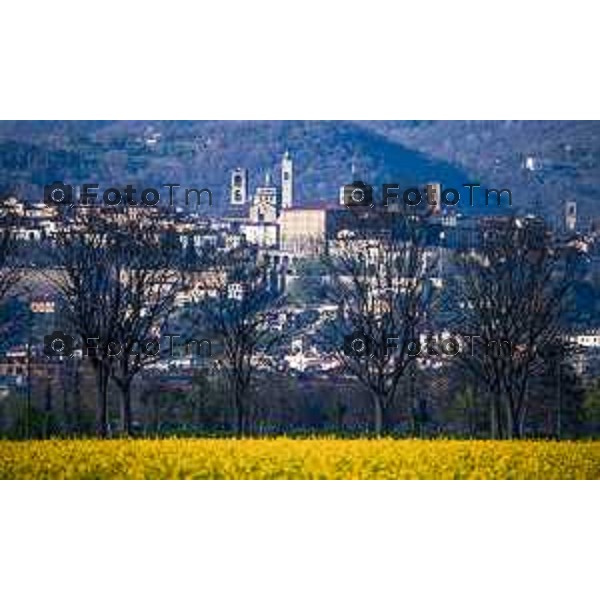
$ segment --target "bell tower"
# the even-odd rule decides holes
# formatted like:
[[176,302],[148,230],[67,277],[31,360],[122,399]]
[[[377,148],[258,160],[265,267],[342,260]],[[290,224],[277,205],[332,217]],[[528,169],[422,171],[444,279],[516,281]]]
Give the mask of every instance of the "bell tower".
[[577,205],[575,200],[568,200],[565,204],[565,230],[568,232],[573,232],[576,230],[577,222]]
[[231,181],[231,192],[230,201],[232,205],[242,205],[246,204],[248,193],[248,173],[247,169],[237,168],[232,172]]
[[281,162],[281,172],[282,208],[285,209],[291,208],[293,203],[293,162],[288,151],[286,151]]

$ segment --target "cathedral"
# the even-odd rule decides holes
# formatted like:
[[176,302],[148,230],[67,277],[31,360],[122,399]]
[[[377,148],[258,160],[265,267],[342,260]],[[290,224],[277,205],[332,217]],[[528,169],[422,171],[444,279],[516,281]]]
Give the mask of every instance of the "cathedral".
[[236,230],[247,242],[260,248],[271,257],[280,257],[283,262],[298,257],[319,255],[325,250],[327,232],[333,229],[339,214],[347,214],[345,207],[336,206],[334,201],[312,201],[308,206],[304,197],[301,202],[294,198],[294,181],[293,160],[287,150],[280,160],[278,177],[275,182],[268,172],[262,183],[257,187],[252,195],[249,194],[249,178],[247,169],[237,168],[231,173],[230,206],[243,210],[244,216],[234,216],[229,220],[235,223]]
[[286,151],[281,160],[279,171],[279,182],[272,181],[271,174],[267,172],[263,183],[256,187],[254,194],[250,196],[248,191],[249,183],[248,169],[236,168],[231,174],[230,205],[237,207],[248,207],[247,219],[240,225],[240,230],[249,242],[264,248],[276,248],[279,244],[280,220],[284,211],[291,209],[293,205],[293,163],[289,151]]
[[232,206],[242,206],[250,203],[250,219],[257,221],[274,221],[279,217],[281,210],[291,208],[293,204],[293,163],[289,151],[286,151],[280,163],[280,181],[276,183],[272,181],[269,173],[267,172],[263,185],[257,187],[251,199],[248,192],[248,169],[238,168],[232,172],[231,181],[230,201]]

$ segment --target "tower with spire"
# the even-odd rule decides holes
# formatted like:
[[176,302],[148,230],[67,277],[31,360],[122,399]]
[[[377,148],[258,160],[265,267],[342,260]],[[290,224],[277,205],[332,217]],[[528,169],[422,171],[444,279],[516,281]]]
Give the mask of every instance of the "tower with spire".
[[281,209],[288,209],[292,207],[293,203],[293,162],[291,158],[289,150],[287,150],[284,155],[281,162]]
[[230,201],[232,205],[242,205],[246,204],[248,193],[248,169],[238,168],[231,173]]
[[577,204],[575,199],[570,199],[565,202],[564,215],[564,228],[566,232],[572,233],[576,231],[577,227]]
[[339,192],[339,201],[340,205],[345,205],[345,186],[352,184],[357,181],[358,177],[357,178],[356,160],[355,156],[353,156],[350,167],[350,180],[340,187]]

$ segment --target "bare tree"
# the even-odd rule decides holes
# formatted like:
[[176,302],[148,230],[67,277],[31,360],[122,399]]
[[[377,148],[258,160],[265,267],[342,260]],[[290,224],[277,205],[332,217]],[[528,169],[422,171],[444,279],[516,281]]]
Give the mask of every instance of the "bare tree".
[[[459,260],[462,272],[456,281],[455,293],[457,329],[466,341],[464,351],[460,353],[461,362],[490,395],[490,411],[492,436],[515,438],[523,436],[527,407],[528,389],[534,377],[543,372],[546,349],[562,341],[561,317],[570,283],[563,261],[564,255],[542,220],[521,220],[509,218],[484,231],[482,248],[463,257]],[[561,350],[563,357],[566,347]]]
[[[67,320],[79,335],[96,372],[98,385],[98,434],[105,437],[108,428],[107,399],[108,384],[111,378],[120,390],[120,426],[122,434],[129,435],[132,430],[132,412],[131,391],[133,379],[145,367],[160,358],[158,338],[170,315],[177,295],[185,286],[185,278],[179,268],[179,256],[173,248],[165,244],[160,227],[155,220],[145,218],[134,211],[93,213],[78,220],[74,227],[59,237],[59,252],[62,271],[55,281],[65,300]],[[98,340],[98,347],[92,350],[89,340]]]
[[22,276],[22,271],[20,267],[16,251],[17,245],[15,234],[21,220],[18,213],[17,207],[12,204],[9,199],[5,198],[0,200],[0,301],[4,300],[8,293],[16,284]]
[[419,355],[419,334],[427,316],[427,309],[431,301],[433,255],[428,252],[425,243],[425,223],[420,220],[407,218],[401,236],[379,238],[355,236],[338,241],[327,260],[331,275],[328,286],[329,298],[338,305],[338,319],[332,324],[329,336],[346,368],[359,380],[369,393],[372,403],[374,433],[379,436],[383,431],[388,410],[394,401],[399,384],[408,367]]
[[[18,244],[16,238],[16,231],[20,222],[19,207],[8,198],[2,198],[0,202],[0,304],[3,304],[10,292],[22,278],[22,263],[18,254]],[[24,428],[27,438],[29,434],[31,381],[30,373],[31,369],[31,336],[28,336],[27,351],[28,393],[25,408]],[[11,328],[15,326],[17,320],[12,313],[8,319],[2,318],[0,325],[0,331],[6,336],[10,336]],[[31,316],[28,311],[27,323],[31,324]]]
[[248,397],[260,352],[266,352],[281,340],[281,333],[272,329],[269,324],[269,317],[282,307],[285,298],[268,261],[260,258],[254,248],[242,247],[234,250],[219,252],[213,259],[210,275],[206,281],[203,297],[196,302],[193,308],[194,327],[214,338],[222,348],[222,368],[230,390],[233,412],[233,430],[239,437],[246,431],[248,412]]
[[[90,346],[90,340],[112,340],[117,325],[114,312],[109,309],[114,301],[111,293],[114,281],[114,272],[111,268],[111,259],[107,242],[107,223],[101,215],[93,213],[80,215],[74,222],[67,225],[56,235],[56,258],[57,270],[49,273],[49,278],[61,295],[62,303],[61,319],[78,338],[81,348],[86,349]],[[108,387],[112,358],[99,348],[86,353],[95,372],[97,389],[96,416],[96,432],[99,437],[107,437],[109,433]]]
[[121,393],[121,432],[128,436],[132,431],[132,405],[131,390],[134,379],[141,371],[161,358],[159,338],[172,315],[178,294],[187,288],[188,280],[185,273],[180,267],[181,255],[165,241],[156,223],[141,223],[130,218],[127,222],[119,224],[119,229],[111,234],[111,264],[113,289],[111,295],[113,300],[110,309],[116,317],[112,340],[114,357],[112,364],[111,376]]

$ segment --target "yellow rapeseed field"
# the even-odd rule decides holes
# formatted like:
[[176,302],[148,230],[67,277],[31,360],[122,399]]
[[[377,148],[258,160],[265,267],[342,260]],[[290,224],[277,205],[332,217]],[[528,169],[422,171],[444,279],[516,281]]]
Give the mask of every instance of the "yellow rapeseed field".
[[0,478],[7,479],[312,479],[600,479],[600,442],[503,441],[400,440],[384,439],[378,440],[296,439],[160,439],[95,441],[91,440],[0,442]]

